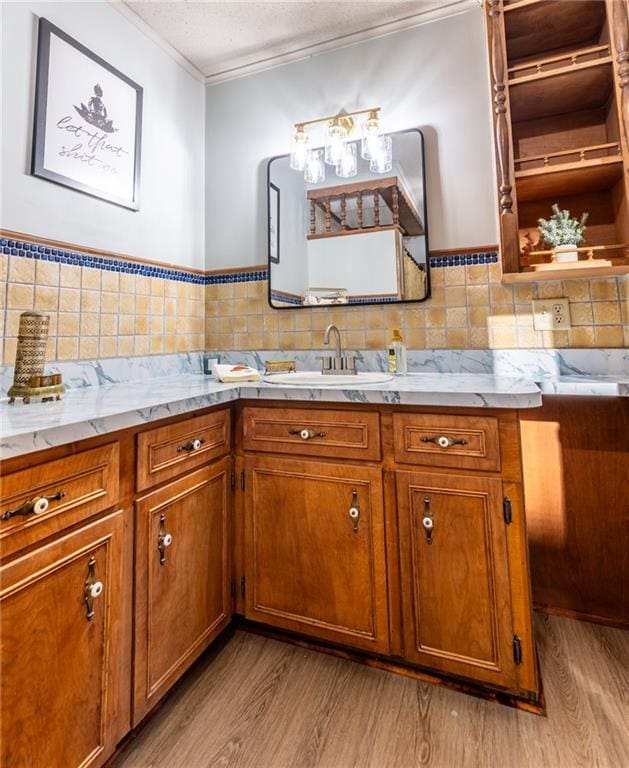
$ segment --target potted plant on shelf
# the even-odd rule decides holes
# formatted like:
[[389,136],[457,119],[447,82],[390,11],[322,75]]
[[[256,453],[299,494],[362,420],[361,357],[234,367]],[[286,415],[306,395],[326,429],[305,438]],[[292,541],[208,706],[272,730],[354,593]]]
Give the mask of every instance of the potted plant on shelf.
[[548,220],[540,218],[538,222],[540,232],[543,238],[553,249],[553,260],[559,262],[579,261],[577,248],[580,243],[584,241],[585,225],[589,215],[587,212],[582,213],[580,219],[572,218],[569,211],[560,209],[557,203],[552,206],[553,214]]

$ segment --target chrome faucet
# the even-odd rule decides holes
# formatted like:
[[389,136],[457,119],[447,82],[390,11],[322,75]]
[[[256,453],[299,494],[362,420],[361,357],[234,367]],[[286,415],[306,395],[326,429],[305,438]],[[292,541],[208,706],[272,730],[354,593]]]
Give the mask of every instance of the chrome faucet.
[[330,345],[330,335],[335,333],[335,355],[322,356],[322,375],[338,374],[347,375],[353,375],[357,373],[355,366],[356,356],[344,356],[342,350],[341,336],[338,327],[334,324],[329,324],[324,333],[323,344]]

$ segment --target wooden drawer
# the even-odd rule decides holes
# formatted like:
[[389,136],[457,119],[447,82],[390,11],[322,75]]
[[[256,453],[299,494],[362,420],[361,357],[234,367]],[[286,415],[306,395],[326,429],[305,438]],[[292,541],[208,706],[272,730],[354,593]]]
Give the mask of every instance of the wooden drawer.
[[147,489],[231,452],[231,410],[221,409],[198,417],[188,418],[176,423],[144,432],[138,435],[137,466],[136,475],[138,491]]
[[302,408],[263,408],[249,407],[245,409],[243,446],[245,450],[279,453],[285,453],[346,459],[379,460],[381,455],[379,420],[379,414],[375,412],[355,412],[343,410],[310,410]]
[[43,510],[39,513],[29,512],[23,515],[15,515],[0,522],[0,555],[4,557],[117,504],[119,496],[119,443],[112,443],[106,445],[8,474],[2,477],[1,486],[0,514],[5,514],[37,500],[48,497],[49,501],[39,503]]
[[497,471],[501,470],[498,418],[492,417],[427,414],[395,413],[393,417],[394,441],[394,453],[396,462],[421,465],[490,471]]

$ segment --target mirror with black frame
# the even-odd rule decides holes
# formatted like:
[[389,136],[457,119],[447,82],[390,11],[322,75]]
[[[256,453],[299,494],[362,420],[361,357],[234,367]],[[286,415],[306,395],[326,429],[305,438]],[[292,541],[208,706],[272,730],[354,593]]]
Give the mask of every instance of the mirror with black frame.
[[339,178],[329,166],[327,178],[317,183],[305,183],[303,174],[291,169],[288,155],[271,158],[267,166],[269,292],[269,305],[278,309],[347,304],[351,305],[424,301],[430,296],[424,150],[423,135],[418,128],[391,134],[391,161],[386,173],[371,172],[369,162],[358,155],[356,173],[350,178]]

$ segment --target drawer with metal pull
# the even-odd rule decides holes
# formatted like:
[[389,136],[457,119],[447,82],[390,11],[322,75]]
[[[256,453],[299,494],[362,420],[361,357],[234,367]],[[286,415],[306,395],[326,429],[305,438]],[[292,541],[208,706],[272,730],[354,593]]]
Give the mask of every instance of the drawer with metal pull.
[[244,426],[243,445],[245,450],[267,452],[296,454],[347,459],[379,460],[381,455],[379,414],[375,412],[356,412],[344,410],[312,410],[305,408],[281,408],[247,407],[244,413]]
[[393,417],[394,445],[395,461],[401,463],[491,471],[497,471],[501,469],[498,419],[494,417],[454,415],[395,413]]
[[2,476],[2,491],[0,503],[0,554],[4,557],[117,504],[119,496],[119,447],[118,442],[79,452],[61,459],[46,462]]
[[137,466],[136,475],[138,491],[147,489],[167,480],[173,479],[183,473],[229,453],[231,449],[231,422],[229,409],[219,409],[198,417],[189,418],[177,423],[149,430],[138,435]]

